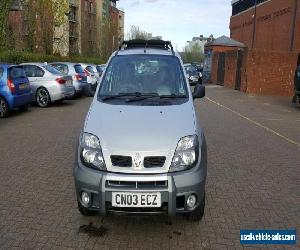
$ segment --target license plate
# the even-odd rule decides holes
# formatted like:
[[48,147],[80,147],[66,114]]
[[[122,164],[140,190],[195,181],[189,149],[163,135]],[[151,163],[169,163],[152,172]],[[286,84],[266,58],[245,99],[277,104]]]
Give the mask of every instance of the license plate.
[[73,85],[71,80],[67,80],[66,83],[67,86],[72,86]]
[[112,195],[112,206],[115,207],[150,207],[148,208],[155,207],[161,207],[161,193],[138,193],[118,192],[113,192]]
[[28,84],[24,83],[25,84],[19,84],[19,89],[21,89],[22,90],[27,88]]

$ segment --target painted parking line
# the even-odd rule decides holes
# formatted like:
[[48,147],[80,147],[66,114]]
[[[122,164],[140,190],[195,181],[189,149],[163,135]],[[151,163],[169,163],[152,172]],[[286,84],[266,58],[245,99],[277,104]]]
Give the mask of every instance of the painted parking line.
[[213,103],[218,106],[223,108],[238,116],[259,127],[275,135],[292,144],[298,147],[300,151],[300,143],[297,142],[287,137],[272,129],[260,123],[255,121],[248,117],[230,108],[213,100],[208,97],[205,97],[207,100]]

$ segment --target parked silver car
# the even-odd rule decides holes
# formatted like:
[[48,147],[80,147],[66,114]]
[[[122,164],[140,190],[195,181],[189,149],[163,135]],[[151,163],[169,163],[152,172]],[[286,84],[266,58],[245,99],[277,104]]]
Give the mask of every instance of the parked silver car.
[[79,63],[61,62],[56,62],[48,64],[50,65],[61,72],[65,75],[69,75],[72,76],[73,80],[73,85],[75,89],[76,95],[79,95],[83,93],[85,88],[87,84],[87,77],[83,68],[82,65],[78,64]]
[[79,211],[84,215],[88,215],[94,212],[104,215],[110,212],[119,213],[148,214],[164,213],[172,217],[177,213],[184,213],[192,220],[200,220],[204,214],[205,200],[205,186],[207,171],[207,153],[205,137],[198,121],[194,106],[194,99],[205,97],[205,88],[198,84],[192,94],[179,54],[174,52],[170,42],[158,41],[131,41],[124,42],[126,46],[111,56],[106,70],[87,115],[83,130],[79,137],[74,175]]
[[102,64],[100,65],[96,65],[96,69],[100,76],[103,74],[106,68],[106,64]]
[[94,96],[98,84],[99,78],[96,69],[90,64],[80,63],[84,70],[87,77],[87,87],[85,92],[87,96]]
[[72,76],[67,76],[63,74],[51,66],[46,64],[40,63],[24,63],[20,65],[22,65],[27,76],[30,82],[33,93],[34,99],[40,107],[45,107],[49,106],[52,102],[57,101],[61,101],[67,98],[74,96],[75,92],[75,89],[73,85]]

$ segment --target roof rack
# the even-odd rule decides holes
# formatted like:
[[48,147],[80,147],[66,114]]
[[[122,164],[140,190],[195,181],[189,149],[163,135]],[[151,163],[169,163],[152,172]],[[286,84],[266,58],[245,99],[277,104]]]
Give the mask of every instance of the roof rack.
[[124,50],[128,49],[137,48],[144,48],[145,54],[147,48],[161,49],[168,50],[170,49],[172,51],[173,55],[175,55],[173,47],[171,42],[169,41],[157,40],[151,39],[153,40],[134,39],[133,40],[123,41],[122,45],[119,48],[119,50],[124,49]]

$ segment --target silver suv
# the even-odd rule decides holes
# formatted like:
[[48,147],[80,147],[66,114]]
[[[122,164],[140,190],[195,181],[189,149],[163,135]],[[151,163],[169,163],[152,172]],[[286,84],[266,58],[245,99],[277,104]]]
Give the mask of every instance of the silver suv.
[[102,216],[110,212],[130,214],[151,214],[164,213],[170,216],[174,216],[178,213],[184,213],[192,220],[200,220],[204,214],[205,200],[205,186],[207,171],[207,153],[205,137],[199,124],[193,102],[197,98],[205,97],[205,88],[198,84],[192,94],[179,54],[174,52],[170,42],[160,41],[143,41],[131,40],[123,43],[123,47],[112,55],[87,115],[84,128],[79,137],[74,174],[79,211],[84,215],[88,215],[99,212]]

